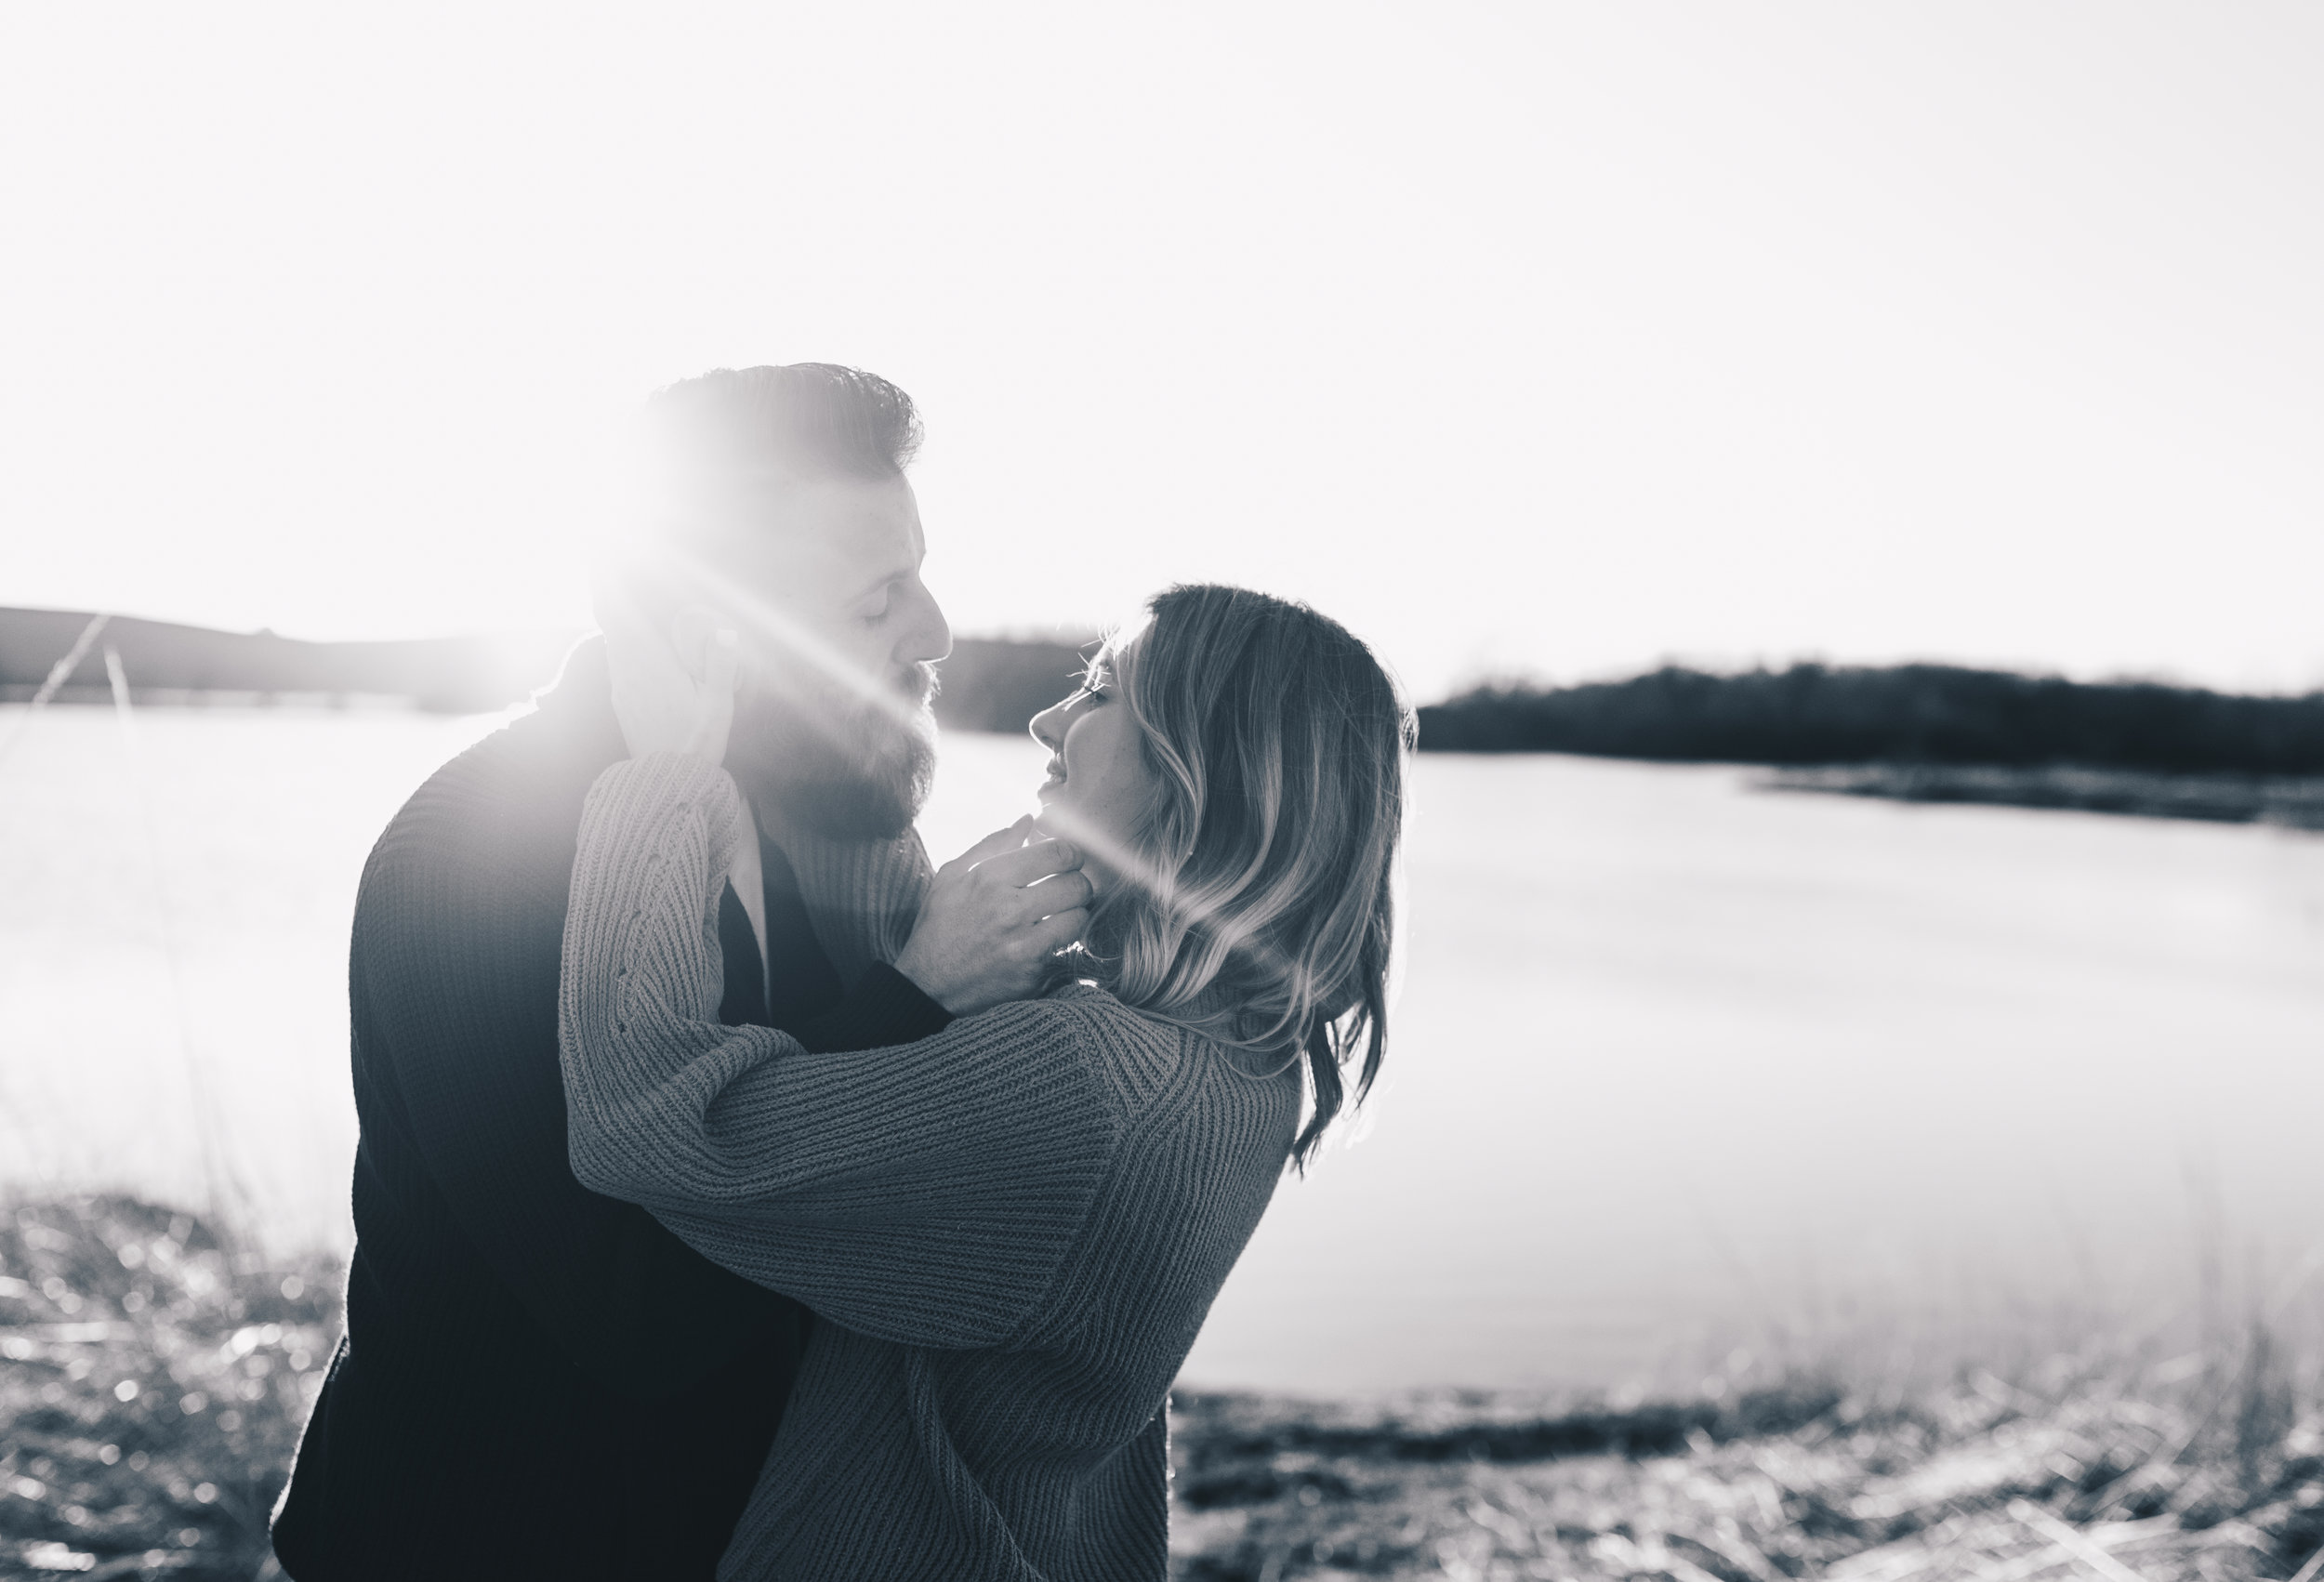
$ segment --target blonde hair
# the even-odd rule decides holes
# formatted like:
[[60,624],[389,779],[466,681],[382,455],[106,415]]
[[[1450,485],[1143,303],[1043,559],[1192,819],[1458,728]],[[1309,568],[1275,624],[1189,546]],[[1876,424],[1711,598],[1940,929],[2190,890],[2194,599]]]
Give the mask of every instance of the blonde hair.
[[[1234,587],[1177,586],[1154,598],[1142,628],[1110,641],[1092,666],[1091,685],[1111,684],[1134,723],[1156,789],[1137,833],[1139,872],[1094,906],[1076,973],[1095,978],[1124,1003],[1283,1066],[1304,1060],[1309,1108],[1291,1156],[1301,1168],[1345,1102],[1361,1103],[1384,1057],[1386,992],[1393,938],[1392,872],[1404,813],[1406,760],[1414,744],[1414,718],[1374,654],[1346,629],[1305,606]],[[1352,1101],[1344,1068],[1357,1060]]]

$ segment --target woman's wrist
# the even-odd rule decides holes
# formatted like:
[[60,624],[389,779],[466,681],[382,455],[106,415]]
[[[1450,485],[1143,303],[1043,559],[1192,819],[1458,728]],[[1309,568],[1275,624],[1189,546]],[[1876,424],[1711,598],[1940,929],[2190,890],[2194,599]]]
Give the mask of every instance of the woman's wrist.
[[925,947],[926,931],[917,930],[893,962],[891,969],[950,1016],[965,1015],[971,1008],[959,999],[964,985],[956,972],[947,971],[942,956]]

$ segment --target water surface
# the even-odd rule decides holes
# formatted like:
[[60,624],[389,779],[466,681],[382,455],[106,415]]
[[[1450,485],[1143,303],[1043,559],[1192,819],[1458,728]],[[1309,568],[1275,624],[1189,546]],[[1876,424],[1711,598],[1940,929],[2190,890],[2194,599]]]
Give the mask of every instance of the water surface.
[[[1763,793],[1736,769],[1433,756],[1419,760],[1408,867],[1409,950],[1387,1075],[1356,1143],[1333,1149],[1309,1180],[1287,1180],[1188,1364],[1190,1381],[1323,1391],[1435,1384],[1608,1383],[1741,1336],[1874,1312],[1996,1312],[2072,1299],[2133,1311],[2180,1292],[2205,1258],[2254,1269],[2302,1303],[2301,1259],[2324,1238],[2324,838],[2264,829]],[[281,1241],[343,1240],[353,1118],[346,1089],[344,953],[355,877],[376,829],[430,769],[493,723],[395,713],[152,710],[131,741],[99,710],[52,709],[0,763],[0,1178],[21,1184],[114,1182],[197,1201],[214,1176]],[[939,859],[1029,806],[1042,755],[1027,742],[953,737],[926,827]]]

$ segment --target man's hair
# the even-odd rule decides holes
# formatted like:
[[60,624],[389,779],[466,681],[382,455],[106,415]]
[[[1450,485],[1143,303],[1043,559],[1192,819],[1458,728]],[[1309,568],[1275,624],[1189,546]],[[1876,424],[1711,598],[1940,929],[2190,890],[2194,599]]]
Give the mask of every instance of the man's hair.
[[648,398],[641,410],[636,494],[623,528],[606,544],[603,568],[645,618],[657,622],[698,593],[703,573],[724,574],[765,539],[765,506],[804,479],[838,478],[875,483],[900,478],[920,444],[923,428],[908,394],[877,375],[839,365],[808,363],[716,370],[664,387]]
[[817,472],[873,481],[902,475],[921,442],[922,428],[913,402],[905,391],[876,375],[841,365],[806,363],[711,371],[656,390],[645,405],[650,422],[678,465],[738,477],[767,473]]

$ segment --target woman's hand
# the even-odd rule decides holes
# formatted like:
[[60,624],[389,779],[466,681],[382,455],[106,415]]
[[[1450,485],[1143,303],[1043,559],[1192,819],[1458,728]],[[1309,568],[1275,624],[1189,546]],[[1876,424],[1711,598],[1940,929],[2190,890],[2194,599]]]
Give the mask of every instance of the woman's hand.
[[1029,998],[1038,990],[1050,956],[1077,939],[1086,926],[1092,886],[1078,870],[1080,854],[1063,840],[1026,838],[1035,833],[1031,816],[988,837],[936,873],[909,941],[893,966],[954,1016],[966,1015],[1009,1000]]
[[605,630],[614,711],[632,758],[661,751],[686,752],[717,765],[723,759],[733,719],[737,663],[737,640],[733,630],[692,622],[703,633],[694,653],[681,656],[670,640],[642,621],[609,619],[601,607],[601,619]]

